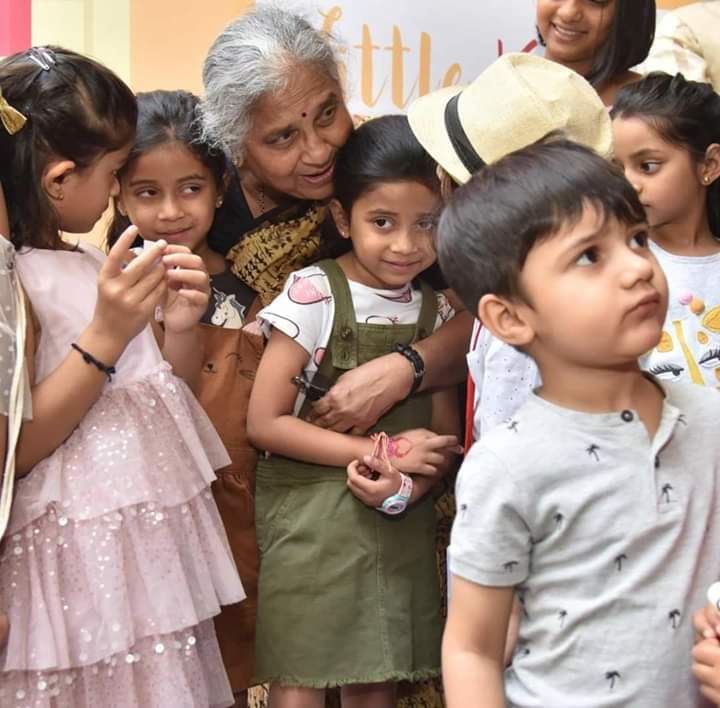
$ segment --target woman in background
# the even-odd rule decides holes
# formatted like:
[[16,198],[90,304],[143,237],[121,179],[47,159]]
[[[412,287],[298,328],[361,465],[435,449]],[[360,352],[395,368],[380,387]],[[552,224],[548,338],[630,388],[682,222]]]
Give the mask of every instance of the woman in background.
[[537,0],[536,24],[540,42],[545,48],[545,57],[568,67],[585,77],[598,92],[606,105],[612,105],[617,91],[625,85],[639,79],[640,75],[630,69],[646,59],[654,38],[656,15],[655,0]]

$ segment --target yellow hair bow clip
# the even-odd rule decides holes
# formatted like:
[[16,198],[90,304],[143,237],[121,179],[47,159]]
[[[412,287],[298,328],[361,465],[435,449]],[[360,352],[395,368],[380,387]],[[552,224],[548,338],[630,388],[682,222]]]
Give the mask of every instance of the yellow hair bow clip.
[[11,135],[13,135],[20,131],[25,124],[27,119],[24,115],[10,105],[0,91],[0,121],[7,132]]

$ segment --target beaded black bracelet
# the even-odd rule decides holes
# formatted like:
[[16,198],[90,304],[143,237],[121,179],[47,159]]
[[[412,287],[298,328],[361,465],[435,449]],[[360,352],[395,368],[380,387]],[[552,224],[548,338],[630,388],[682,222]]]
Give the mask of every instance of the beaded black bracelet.
[[411,394],[417,390],[421,384],[425,373],[425,365],[421,356],[417,350],[410,346],[400,343],[396,343],[393,348],[393,351],[398,353],[405,357],[412,365],[414,370],[414,378],[410,393]]
[[108,366],[83,349],[77,343],[72,343],[71,345],[73,349],[80,353],[85,363],[95,366],[99,370],[107,375],[108,381],[112,381],[112,377],[116,372],[115,366]]

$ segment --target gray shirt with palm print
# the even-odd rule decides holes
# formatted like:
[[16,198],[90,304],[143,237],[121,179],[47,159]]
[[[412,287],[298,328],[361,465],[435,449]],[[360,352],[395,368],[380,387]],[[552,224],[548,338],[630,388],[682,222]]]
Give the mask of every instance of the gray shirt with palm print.
[[692,612],[704,605],[706,588],[720,576],[720,396],[716,390],[687,384],[668,384],[660,426],[652,442],[634,410],[592,415],[558,407],[533,394],[511,420],[491,431],[471,450],[460,471],[457,486],[458,511],[451,538],[451,573],[485,586],[514,586],[523,611],[518,648],[505,678],[508,705],[526,708],[655,708],[702,705],[690,668],[693,641]]

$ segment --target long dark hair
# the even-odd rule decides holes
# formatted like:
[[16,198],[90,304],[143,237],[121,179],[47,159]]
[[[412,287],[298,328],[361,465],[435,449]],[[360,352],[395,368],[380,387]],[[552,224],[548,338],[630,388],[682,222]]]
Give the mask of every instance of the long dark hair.
[[[208,143],[201,140],[201,126],[199,120],[199,101],[198,97],[186,91],[179,90],[173,91],[158,90],[137,94],[138,113],[135,140],[126,163],[120,172],[120,179],[139,157],[156,147],[171,143],[180,143],[192,152],[195,157],[209,170],[216,184],[218,191],[222,192],[227,168],[226,159],[223,153],[210,147]],[[108,246],[112,246],[122,233],[130,224],[128,217],[120,213],[116,205],[112,222],[108,228],[107,238]]]
[[[597,89],[613,78],[620,75],[644,61],[647,57],[653,42],[656,23],[656,7],[655,0],[616,0],[615,14],[608,38],[602,47],[597,52],[590,72],[585,78]],[[539,41],[544,45],[544,41],[538,30]]]
[[137,110],[133,93],[112,71],[93,60],[69,50],[54,46],[31,49],[0,60],[0,88],[5,99],[28,118],[27,123],[17,134],[11,135],[0,129],[0,172],[8,203],[11,237],[16,248],[23,246],[46,247],[58,244],[60,225],[57,214],[41,184],[42,175],[50,160],[59,157],[73,161],[79,169],[85,168],[106,153],[119,149],[130,141],[134,135]]
[[[720,143],[720,97],[709,84],[686,80],[681,74],[673,76],[660,72],[654,72],[618,92],[612,111],[612,116],[628,118],[637,117],[644,121],[666,141],[688,150],[697,163],[704,160],[708,146],[714,143]],[[720,239],[720,179],[716,179],[707,189],[707,208],[709,224],[712,234]]]

